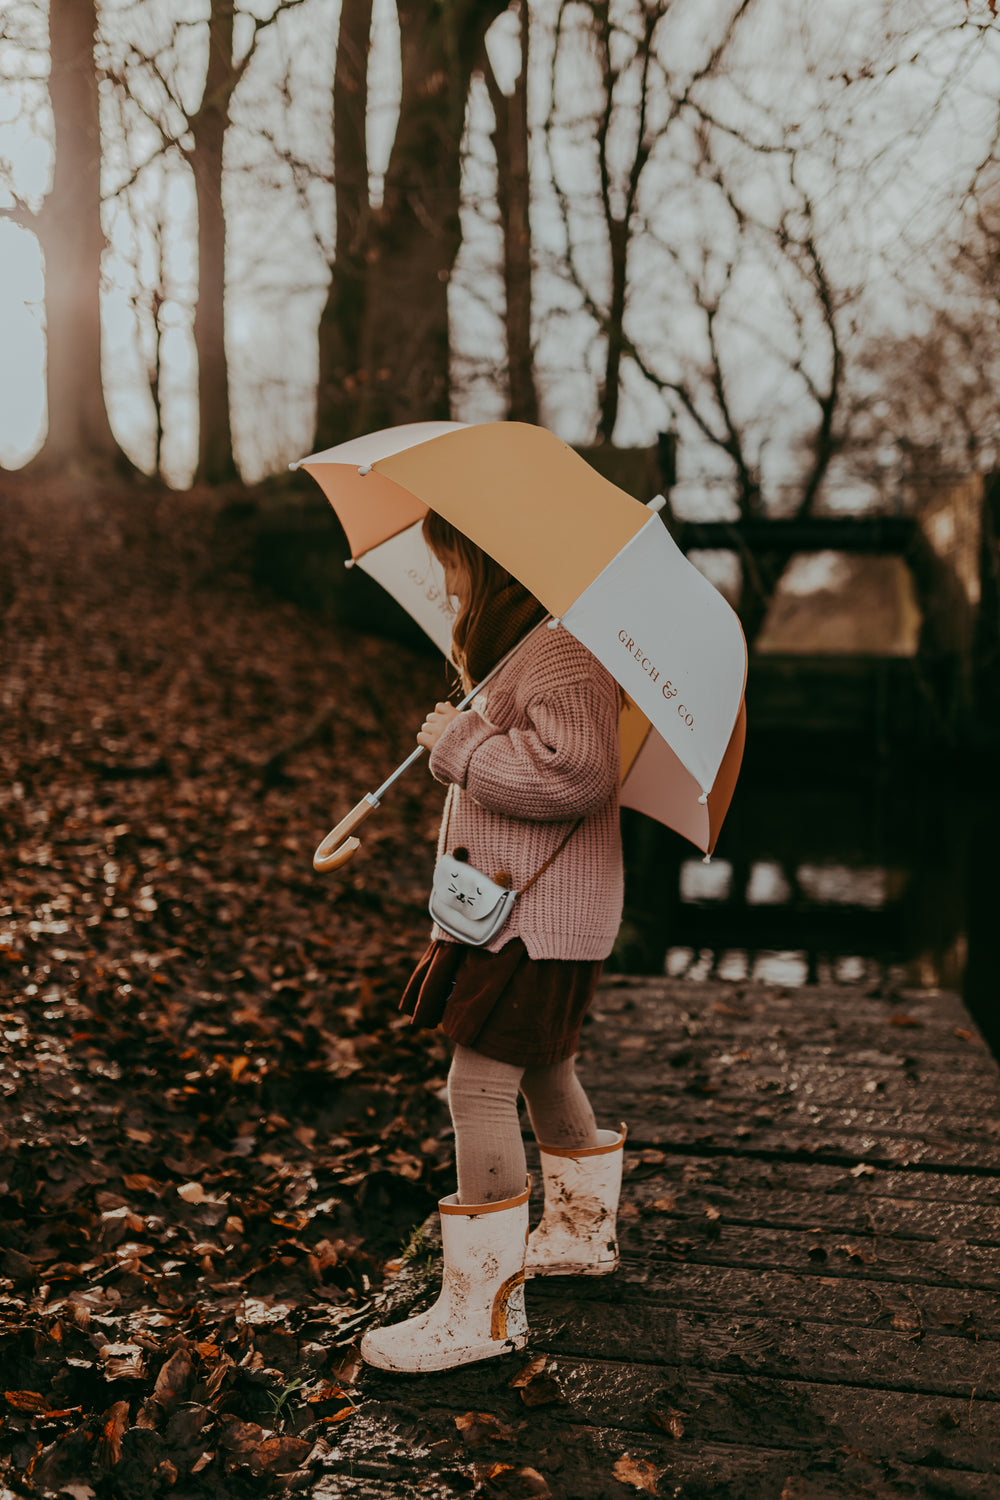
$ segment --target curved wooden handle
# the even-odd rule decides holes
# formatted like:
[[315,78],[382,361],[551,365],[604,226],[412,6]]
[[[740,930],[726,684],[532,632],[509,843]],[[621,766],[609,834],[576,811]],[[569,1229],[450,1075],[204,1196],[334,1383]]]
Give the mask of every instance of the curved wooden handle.
[[338,869],[349,861],[360,846],[360,840],[351,836],[354,832],[367,818],[378,804],[365,796],[322,841],[313,855],[313,868],[322,872]]

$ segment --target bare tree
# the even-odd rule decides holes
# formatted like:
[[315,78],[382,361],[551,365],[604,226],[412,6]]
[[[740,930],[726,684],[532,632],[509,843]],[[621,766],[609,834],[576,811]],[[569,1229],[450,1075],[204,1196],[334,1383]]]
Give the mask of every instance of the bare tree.
[[[667,22],[680,14],[683,0],[634,0],[625,7],[603,0],[587,7],[598,106],[581,120],[579,112],[560,119],[560,52],[572,18],[570,0],[565,0],[557,20],[551,83],[552,111],[546,125],[551,173],[566,246],[565,263],[572,285],[602,344],[596,432],[598,442],[612,442],[619,421],[623,381],[630,371],[664,398],[664,413],[719,462],[718,471],[742,521],[762,516],[769,507],[762,478],[763,451],[774,430],[774,404],[762,405],[747,371],[753,357],[797,412],[796,476],[781,494],[781,510],[799,517],[813,513],[842,442],[846,344],[854,290],[833,275],[813,197],[802,184],[801,151],[777,123],[759,130],[748,108],[737,127],[716,106],[720,83],[728,79],[728,55],[750,19],[755,0],[731,4],[704,45],[700,60],[670,67]],[[786,559],[743,550],[740,610],[748,640],[759,631]],[[594,166],[597,212],[580,203],[559,162],[569,128],[587,131]],[[598,226],[604,249],[603,264],[595,273],[593,243]],[[657,297],[643,296],[644,282],[656,285]],[[758,186],[763,171],[770,187],[764,196]]]
[[484,33],[509,0],[456,0],[432,8],[416,0],[397,0],[401,50],[401,92],[399,118],[386,173],[382,203],[374,208],[369,197],[364,125],[367,97],[367,66],[372,0],[343,0],[334,87],[336,245],[330,288],[320,325],[320,367],[316,442],[324,447],[358,433],[410,420],[450,416],[450,345],[448,327],[448,284],[460,244],[461,145],[470,79],[481,58]]
[[504,321],[507,347],[508,419],[537,424],[540,415],[535,377],[532,324],[533,264],[530,219],[531,196],[528,91],[530,48],[530,12],[528,0],[519,0],[520,69],[509,94],[502,89],[488,55],[483,58],[483,73],[494,115],[493,143],[497,164],[497,196],[503,239]]
[[[261,39],[280,16],[303,5],[307,0],[278,0],[264,17],[253,15],[248,44],[237,54],[234,47],[237,18],[251,14],[240,10],[234,0],[212,0],[203,22],[176,21],[159,47],[147,51],[137,44],[129,45],[111,75],[158,136],[157,145],[142,158],[118,189],[126,190],[153,162],[165,155],[178,155],[192,170],[197,202],[198,290],[193,333],[198,357],[198,408],[199,414],[198,477],[212,483],[235,475],[231,423],[229,379],[225,343],[225,263],[226,229],[223,195],[224,148],[233,97],[256,55]],[[207,60],[198,105],[187,108],[182,80],[188,50],[178,45],[185,35],[202,26],[207,28]]]
[[231,429],[228,372],[225,347],[225,220],[222,194],[224,141],[232,95],[249,59],[249,53],[241,66],[234,65],[233,46],[235,7],[232,0],[212,0],[208,20],[208,62],[201,102],[189,120],[192,145],[186,153],[193,171],[198,206],[198,245],[199,285],[194,326],[199,375],[199,477],[211,483],[235,474]]
[[49,0],[50,96],[54,131],[54,168],[51,189],[37,213],[18,199],[6,215],[37,234],[43,253],[45,270],[47,435],[34,463],[47,467],[63,467],[69,463],[116,463],[124,460],[109,423],[102,387],[100,298],[102,257],[106,244],[101,222],[101,137],[99,113],[99,69],[94,55],[97,30],[96,0]]

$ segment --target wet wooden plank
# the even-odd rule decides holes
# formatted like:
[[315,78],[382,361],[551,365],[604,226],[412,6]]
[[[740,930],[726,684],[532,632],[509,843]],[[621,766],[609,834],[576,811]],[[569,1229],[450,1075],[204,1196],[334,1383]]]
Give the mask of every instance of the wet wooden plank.
[[949,990],[896,988],[884,994],[870,994],[857,985],[775,986],[750,982],[698,981],[664,978],[612,976],[603,980],[591,1014],[613,1028],[615,1017],[633,1017],[641,1011],[645,1022],[653,1026],[670,1023],[670,1017],[685,1017],[703,1026],[718,1018],[737,1024],[748,1018],[769,1018],[806,1023],[818,1016],[832,1022],[838,1029],[887,1018],[893,1013],[904,1013],[924,1027],[946,1032],[957,1026],[976,1032],[961,997]]
[[581,1065],[580,1074],[599,1118],[629,1123],[630,1139],[644,1145],[676,1148],[680,1145],[711,1146],[733,1153],[742,1145],[756,1151],[788,1156],[807,1154],[857,1163],[868,1162],[890,1165],[922,1164],[982,1171],[1000,1176],[1000,1121],[950,1116],[927,1125],[917,1116],[864,1109],[826,1109],[803,1102],[787,1107],[761,1106],[751,1112],[743,1104],[684,1096],[683,1111],[675,1097],[656,1097],[614,1084],[595,1080],[590,1069]]
[[404,1401],[367,1402],[326,1461],[326,1475],[312,1491],[313,1500],[380,1500],[388,1494],[418,1495],[429,1500],[467,1494],[494,1464],[507,1465],[496,1481],[525,1465],[543,1473],[554,1497],[635,1497],[641,1491],[615,1477],[615,1468],[626,1456],[636,1465],[649,1465],[655,1475],[656,1495],[673,1498],[718,1496],[731,1500],[869,1500],[910,1500],[919,1495],[950,1500],[996,1500],[996,1476],[957,1469],[880,1460],[860,1450],[806,1452],[779,1447],[698,1440],[685,1433],[678,1439],[652,1428],[642,1434],[567,1422],[560,1424],[558,1447],[539,1441],[538,1424],[529,1412],[510,1402],[510,1393],[485,1386],[480,1392],[485,1408],[499,1415],[511,1429],[510,1437],[465,1448],[455,1436],[454,1404],[423,1410],[415,1421],[411,1403]]
[[840,1235],[887,1236],[933,1242],[945,1240],[1000,1248],[1000,1205],[978,1202],[911,1199],[886,1191],[855,1191],[860,1179],[848,1177],[842,1191],[812,1191],[808,1185],[789,1181],[799,1163],[784,1164],[779,1174],[773,1165],[743,1159],[735,1171],[732,1160],[724,1158],[725,1176],[702,1168],[695,1182],[690,1172],[629,1173],[627,1204],[653,1220],[661,1214],[661,1222],[721,1218],[728,1223],[776,1229],[823,1230]]
[[[992,1057],[985,1049],[985,1043],[963,1043],[958,1049],[944,1052],[929,1045],[919,1052],[910,1047],[910,1036],[901,1044],[898,1036],[890,1032],[887,1046],[855,1045],[850,1038],[813,1042],[796,1038],[791,1045],[786,1037],[757,1037],[747,1049],[758,1066],[786,1067],[791,1059],[802,1065],[842,1068],[848,1070],[892,1069],[916,1081],[932,1080],[944,1072],[960,1081],[960,1087],[980,1081],[985,1087],[998,1086]],[[691,1051],[697,1057],[702,1050],[710,1056],[721,1054],[728,1041],[724,1038],[687,1038],[675,1047],[668,1046],[662,1054],[667,1061],[676,1051]]]
[[996,1077],[998,1067],[959,998],[939,991],[910,992],[884,999],[866,997],[847,986],[833,990],[807,987],[784,994],[765,986],[663,981],[654,985],[645,980],[620,983],[614,988],[602,988],[584,1031],[584,1045],[597,1027],[603,1044],[614,1044],[619,1037],[641,1037],[651,1046],[662,1040],[717,1036],[733,1040],[787,1038],[796,1044],[887,1045],[890,1051],[935,1049],[951,1054],[980,1056],[984,1069]]
[[[673,1306],[668,1298],[579,1303],[571,1291],[541,1294],[532,1289],[528,1296],[532,1349],[562,1356],[586,1357],[598,1348],[605,1359],[634,1363],[672,1363],[689,1368],[858,1385],[872,1384],[895,1390],[1000,1401],[1000,1346],[997,1342],[926,1333],[912,1312],[900,1316],[910,1324],[908,1330],[851,1328],[794,1316],[736,1317],[731,1309],[697,1313]],[[828,1302],[837,1295],[827,1290]]]
[[[677,1463],[686,1452],[694,1459],[692,1477],[702,1478],[706,1444],[727,1453],[742,1450],[773,1461],[788,1474],[802,1473],[821,1454],[833,1468],[836,1456],[852,1449],[876,1474],[882,1469],[940,1470],[945,1475],[989,1475],[996,1486],[1000,1448],[1000,1402],[894,1391],[875,1387],[707,1371],[669,1364],[648,1365],[556,1356],[550,1364],[561,1398],[538,1410],[525,1409],[508,1384],[523,1359],[497,1360],[463,1371],[424,1376],[416,1391],[412,1380],[380,1374],[368,1381],[368,1393],[379,1401],[371,1416],[376,1432],[380,1424],[392,1427],[418,1451],[433,1450],[442,1469],[456,1458],[454,1416],[468,1411],[493,1413],[514,1429],[509,1437],[482,1450],[509,1463],[526,1460],[562,1486],[567,1481],[566,1459],[581,1443],[592,1464],[600,1453],[658,1453]],[[676,1414],[682,1435],[672,1440],[662,1427]],[[370,1427],[363,1451],[380,1455]],[[353,1444],[364,1433],[364,1407],[361,1424],[344,1441]],[[572,1493],[603,1494],[592,1482]],[[553,1456],[560,1455],[563,1463],[553,1472]]]
[[[668,1148],[632,1148],[631,1139],[626,1146],[625,1174],[629,1182],[642,1182],[658,1175],[672,1180],[674,1191],[689,1189],[696,1191],[702,1184],[740,1192],[744,1185],[823,1195],[835,1200],[846,1197],[860,1200],[868,1197],[919,1202],[965,1205],[978,1217],[979,1208],[1000,1206],[1000,1178],[994,1175],[970,1175],[959,1170],[874,1168],[863,1171],[838,1163],[807,1160],[774,1161],[752,1155],[744,1148],[732,1154],[700,1155],[692,1151],[673,1152]],[[530,1140],[526,1143],[533,1170],[537,1174],[537,1155]]]
[[717,1099],[751,1102],[755,1106],[793,1101],[799,1096],[816,1105],[849,1106],[861,1100],[871,1109],[906,1110],[915,1115],[940,1118],[950,1113],[958,1099],[965,1116],[994,1108],[998,1082],[984,1072],[960,1072],[951,1066],[933,1071],[912,1066],[908,1059],[887,1057],[882,1063],[864,1067],[839,1065],[820,1057],[806,1059],[790,1055],[781,1060],[764,1061],[747,1047],[733,1053],[685,1048],[681,1054],[661,1058],[653,1048],[645,1050],[640,1063],[621,1050],[611,1049],[602,1067],[620,1064],[627,1069],[630,1087],[637,1092],[655,1091],[661,1095],[708,1094]]
[[994,1293],[973,1288],[914,1285],[767,1268],[723,1266],[693,1262],[664,1263],[626,1256],[614,1278],[597,1282],[534,1281],[528,1288],[533,1305],[544,1309],[548,1298],[570,1295],[581,1311],[595,1301],[608,1306],[644,1306],[652,1318],[657,1307],[732,1317],[733,1321],[765,1317],[828,1324],[834,1337],[841,1328],[905,1329],[996,1344],[1000,1341],[1000,1301]]
[[554,1419],[643,1433],[651,1412],[680,1412],[686,1432],[695,1440],[736,1441],[797,1449],[850,1445],[877,1459],[894,1458],[910,1463],[1000,1473],[1000,1403],[916,1394],[838,1383],[801,1381],[664,1366],[660,1367],[591,1360],[556,1360],[556,1374],[566,1402],[552,1409]]
[[743,1265],[794,1271],[809,1270],[847,1278],[863,1275],[875,1280],[946,1287],[965,1286],[1000,1294],[1000,1251],[996,1247],[968,1245],[962,1240],[906,1241],[887,1236],[870,1236],[824,1231],[815,1234],[715,1221],[704,1225],[697,1221],[670,1220],[650,1232],[645,1225],[625,1222],[620,1238],[629,1255],[658,1261],[695,1260],[703,1264]]
[[594,1036],[600,1035],[601,1049],[618,1049],[632,1065],[651,1055],[665,1060],[701,1051],[750,1050],[755,1055],[780,1059],[844,1059],[861,1067],[875,1060],[899,1059],[903,1065],[936,1074],[954,1068],[988,1080],[995,1079],[995,1062],[983,1041],[971,1041],[950,1033],[931,1035],[919,1030],[899,1029],[887,1022],[835,1030],[819,1019],[793,1029],[774,1024],[765,1027],[751,1022],[722,1025],[675,1021],[671,1026],[645,1038],[646,1045],[640,1046],[641,1026],[610,1035],[585,1028],[581,1038],[581,1056],[588,1057]]
[[[409,1457],[422,1452],[419,1494],[461,1493],[483,1482],[478,1459],[537,1467],[555,1494],[620,1497],[637,1492],[613,1473],[623,1453],[649,1463],[658,1476],[656,1493],[772,1500],[882,1500],[917,1495],[984,1500],[1000,1493],[1000,1071],[957,997],[925,992],[880,997],[843,989],[778,992],[758,986],[696,985],[662,980],[605,985],[585,1037],[580,1070],[602,1124],[625,1118],[630,1127],[620,1222],[623,1263],[613,1279],[534,1281],[527,1288],[532,1352],[550,1356],[563,1396],[539,1415],[524,1411],[508,1381],[519,1360],[501,1360],[421,1379],[416,1400],[407,1382],[372,1371],[366,1378],[370,1435],[393,1420]],[[510,1426],[504,1441],[470,1455],[456,1441],[455,1415],[468,1410],[498,1412]],[[345,1449],[331,1457],[333,1478],[363,1485]],[[418,1472],[392,1449],[393,1479]],[[330,1488],[329,1494],[373,1494],[375,1490]]]

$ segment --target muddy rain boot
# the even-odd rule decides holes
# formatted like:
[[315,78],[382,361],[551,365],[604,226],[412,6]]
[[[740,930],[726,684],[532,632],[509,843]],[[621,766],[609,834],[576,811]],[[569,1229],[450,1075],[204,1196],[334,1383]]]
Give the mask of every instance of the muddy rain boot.
[[523,1348],[528,1340],[523,1285],[528,1223],[528,1189],[513,1199],[479,1205],[459,1205],[455,1193],[439,1201],[444,1269],[440,1297],[427,1312],[396,1325],[374,1329],[365,1334],[359,1348],[364,1361],[384,1370],[405,1373],[440,1371]]
[[616,1221],[621,1184],[626,1127],[623,1123],[619,1131],[599,1130],[597,1146],[578,1150],[540,1146],[545,1195],[543,1219],[529,1237],[525,1269],[526,1277],[553,1275],[610,1275],[619,1264]]

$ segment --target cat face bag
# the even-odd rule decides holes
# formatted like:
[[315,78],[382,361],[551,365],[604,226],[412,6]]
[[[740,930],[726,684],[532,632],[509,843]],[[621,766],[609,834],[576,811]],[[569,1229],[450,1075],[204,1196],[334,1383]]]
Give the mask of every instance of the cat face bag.
[[500,872],[496,879],[491,879],[469,863],[468,851],[461,847],[439,858],[435,866],[429,903],[430,914],[439,927],[459,941],[472,946],[485,946],[499,932],[508,918],[516,899],[527,891],[563,850],[583,819],[578,819],[551,856],[520,890],[512,889],[509,875]]
[[429,904],[430,914],[437,924],[451,936],[466,944],[477,946],[487,945],[504,924],[519,893],[512,889],[509,882],[505,885],[492,880],[469,863],[467,851],[459,848],[452,854],[445,854],[436,862]]

